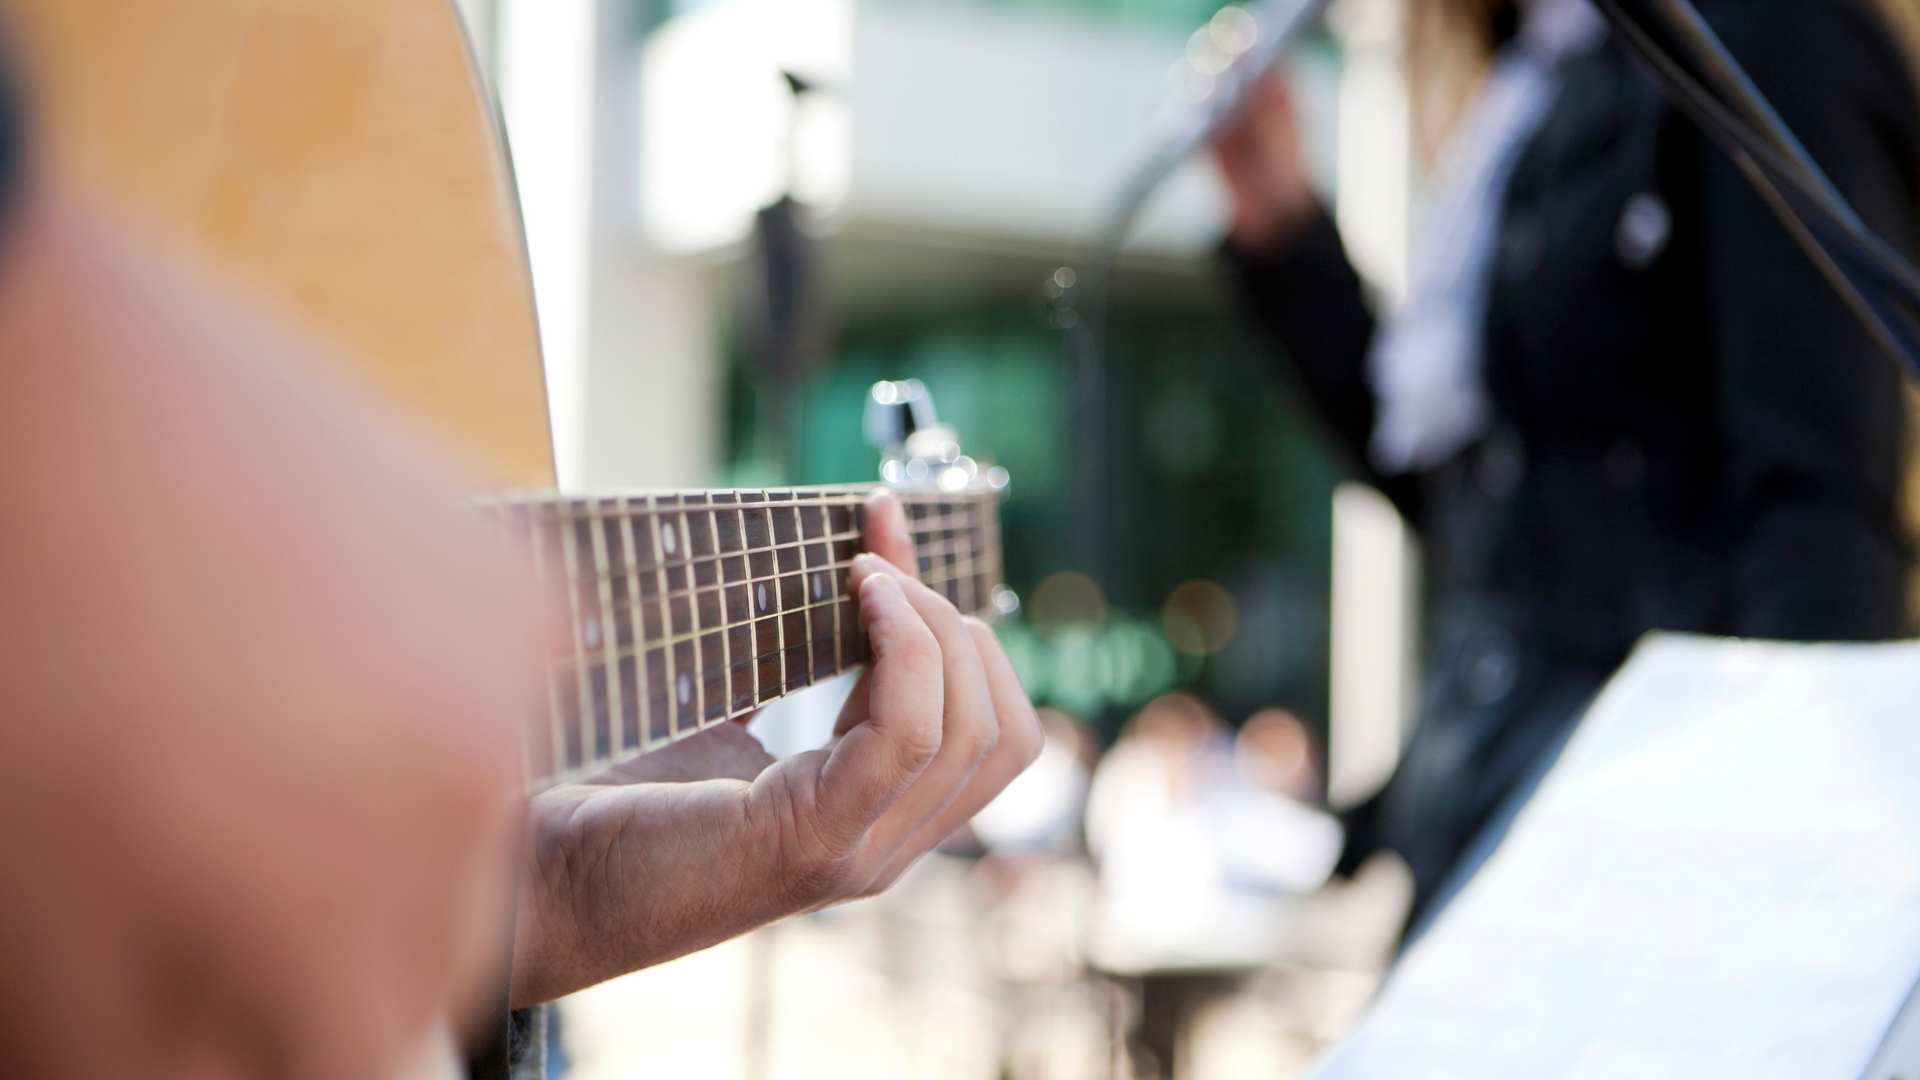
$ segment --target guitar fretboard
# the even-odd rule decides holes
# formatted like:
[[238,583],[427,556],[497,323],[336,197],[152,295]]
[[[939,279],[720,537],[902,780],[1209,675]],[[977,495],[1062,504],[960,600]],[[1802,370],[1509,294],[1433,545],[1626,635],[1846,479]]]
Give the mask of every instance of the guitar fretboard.
[[[533,776],[549,780],[585,774],[753,712],[764,704],[865,663],[869,650],[847,582],[851,561],[864,547],[863,488],[649,494],[587,499],[545,495],[491,502],[544,580],[565,585],[572,635],[558,642],[547,669],[548,723],[535,728],[528,756]],[[967,613],[985,612],[1001,579],[997,494],[983,491],[959,494],[903,493],[923,580]]]

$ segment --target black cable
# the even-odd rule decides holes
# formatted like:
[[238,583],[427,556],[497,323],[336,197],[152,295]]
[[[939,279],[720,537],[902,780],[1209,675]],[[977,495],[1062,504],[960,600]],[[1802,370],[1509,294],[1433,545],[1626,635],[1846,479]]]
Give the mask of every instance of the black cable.
[[[1622,0],[1593,0],[1628,51],[1638,59],[1673,103],[1721,146],[1880,345],[1920,377],[1920,271],[1865,226],[1774,111],[1710,27],[1687,0],[1650,0],[1654,6],[1638,15],[1629,14]],[[1687,45],[1695,62],[1710,72],[1719,84],[1717,96],[1674,55],[1643,19]]]

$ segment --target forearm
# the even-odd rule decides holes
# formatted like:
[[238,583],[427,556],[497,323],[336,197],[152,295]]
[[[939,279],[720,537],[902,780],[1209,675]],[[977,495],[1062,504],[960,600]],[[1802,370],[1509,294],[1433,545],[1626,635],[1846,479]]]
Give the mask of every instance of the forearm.
[[517,924],[511,999],[515,1008],[526,1007],[729,940],[799,909],[768,886],[782,880],[775,856],[760,843],[749,816],[744,780],[722,779],[689,784],[644,784],[622,787],[568,786],[535,797],[530,818],[533,834]]

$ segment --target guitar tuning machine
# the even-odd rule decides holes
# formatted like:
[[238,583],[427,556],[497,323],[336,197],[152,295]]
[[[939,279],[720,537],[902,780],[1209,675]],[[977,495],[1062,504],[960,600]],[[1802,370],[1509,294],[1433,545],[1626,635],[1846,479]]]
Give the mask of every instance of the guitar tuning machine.
[[881,453],[880,478],[889,485],[905,488],[961,492],[980,487],[1004,494],[1011,480],[1005,468],[983,466],[962,452],[953,429],[939,422],[931,395],[918,379],[876,382],[869,393],[863,422],[867,441]]

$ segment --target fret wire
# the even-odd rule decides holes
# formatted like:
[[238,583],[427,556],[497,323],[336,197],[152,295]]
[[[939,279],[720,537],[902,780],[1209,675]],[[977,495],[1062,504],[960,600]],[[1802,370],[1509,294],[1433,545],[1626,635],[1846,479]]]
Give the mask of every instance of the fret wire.
[[[759,495],[760,501],[743,501],[736,505],[745,510],[768,509],[794,503],[797,497],[825,506],[857,508],[864,504],[866,494],[877,489],[870,487],[849,495],[833,494],[830,489],[791,489],[787,491],[760,492],[732,490],[629,492],[627,498],[653,502],[665,498],[676,498],[686,495],[712,496],[716,494]],[[483,506],[537,506],[556,510],[559,517],[579,517],[597,513],[590,508],[582,512],[577,509],[594,500],[543,495],[529,496],[508,495],[477,500]],[[953,493],[896,490],[895,494],[908,509],[927,507],[946,508],[980,500],[999,497],[997,493],[977,490]],[[823,490],[828,492],[817,496],[811,493]],[[597,496],[600,501],[613,496]]]
[[[701,719],[693,727],[663,741],[660,746],[669,745],[676,740],[752,715],[764,705],[757,699],[735,707],[730,700],[727,714]],[[562,782],[590,774],[642,751],[620,755],[590,755],[580,768],[559,770],[553,780]],[[809,687],[802,685],[779,687],[781,697]],[[754,663],[765,657],[754,657],[736,663]]]
[[[695,672],[699,672],[705,666],[701,641],[700,613],[697,598],[697,580],[691,567],[687,570],[689,586],[689,599],[688,604],[692,629],[692,649]],[[690,676],[696,724],[705,717],[705,677],[695,679]],[[681,548],[691,556],[693,550],[687,512],[683,506],[676,523],[681,539]]]
[[[847,666],[842,643],[843,634],[841,616],[842,576],[833,566],[833,541],[826,539],[829,579],[832,583],[832,600],[830,608],[833,630],[834,666],[836,671],[845,671]],[[823,532],[829,536],[833,535],[833,522],[829,507],[822,506],[821,511]]]
[[[591,530],[599,591],[602,649],[609,657],[618,648],[618,634],[614,622],[611,569],[604,531],[597,523]],[[623,704],[623,689],[619,675],[619,664],[616,660],[607,664],[606,681],[608,701],[606,740],[608,745],[624,752],[624,731],[614,730],[624,715]]]
[[[729,698],[725,715],[698,718],[691,728],[681,730],[669,736],[661,745],[669,744],[694,733],[712,728],[751,715],[763,705],[757,691],[747,702],[736,705],[737,695]],[[577,776],[601,767],[613,758],[594,754],[583,768],[563,774],[562,779],[569,775]],[[730,667],[752,666],[757,670],[758,662],[775,655],[771,652],[730,661]],[[837,610],[840,606],[855,602],[853,597],[837,593],[832,599],[822,602],[822,606],[831,605]],[[808,685],[782,681],[778,697],[803,689]],[[819,641],[818,634],[809,639],[816,645]],[[784,652],[784,647],[775,651]],[[649,648],[660,648],[656,645]]]
[[[692,734],[727,723],[752,715],[763,705],[762,701],[754,700],[741,705],[734,706],[732,701],[728,701],[728,713],[722,717],[704,717],[691,728],[669,738],[659,746],[665,746]],[[756,657],[748,657],[735,661],[735,665],[745,665],[745,663],[757,663],[775,653],[767,653]],[[781,686],[781,696],[802,690],[806,690],[806,686]],[[576,774],[587,773],[601,767],[601,763],[590,763]],[[841,603],[852,599],[841,595]]]
[[[680,590],[670,591],[664,595],[670,600],[688,600],[695,603],[704,594],[720,592],[724,601],[724,590],[730,586],[755,586],[804,577],[813,570],[849,570],[853,564],[852,559],[813,567],[749,577],[736,582],[718,582],[707,585],[692,585]],[[940,566],[921,576],[922,582],[931,586],[937,583],[955,582],[961,580],[961,574],[945,572],[951,568]],[[959,559],[984,566],[986,561],[970,550]],[[970,542],[956,538],[953,544],[971,548]],[[764,617],[772,617],[778,611],[768,611]],[[959,607],[959,601],[949,597]]]
[[[979,530],[978,504],[968,504],[963,511],[967,523],[962,533],[967,542],[967,561],[970,566],[977,556],[972,547],[980,535]],[[977,610],[982,606],[977,593],[977,581],[970,575],[964,579],[966,586],[965,600],[962,606],[967,610]]]
[[[910,531],[916,538],[934,533],[964,531],[973,528],[958,511],[910,523]],[[741,554],[773,553],[809,542],[803,539],[789,542],[776,542],[758,546],[745,546]],[[715,554],[697,557],[687,557],[667,564],[670,568],[694,565],[721,557]],[[856,530],[819,538],[813,542],[861,539],[865,531]],[[576,523],[582,520],[605,521],[609,514],[595,513],[560,517],[570,523]],[[970,515],[973,511],[969,508],[961,508]],[[791,504],[772,503],[774,507]]]
[[577,589],[571,584],[577,577],[578,554],[576,548],[576,531],[569,522],[561,524],[562,552],[569,582],[568,600],[571,617],[571,631],[576,657],[581,664],[577,674],[580,715],[576,718],[580,731],[582,760],[591,754],[593,748],[590,733],[590,718],[593,706],[585,661],[584,625]]
[[[663,594],[663,598],[670,601],[685,600],[696,605],[701,595],[720,592],[724,608],[724,589],[733,586],[754,586],[801,578],[804,587],[806,575],[814,571],[840,571],[850,569],[853,564],[849,559],[812,568],[747,578],[732,583],[720,582],[711,585],[695,586]],[[966,575],[958,571],[961,565],[970,564],[977,575],[987,562],[976,555],[969,555],[950,566],[941,566],[921,576],[922,583],[939,591],[940,587],[964,580]],[[776,609],[742,621],[729,623],[718,627],[703,628],[700,632],[706,634],[737,628],[777,617],[782,612]],[[851,595],[839,592],[836,579],[835,594],[847,598]],[[685,634],[671,639],[680,642],[688,639]]]
[[[693,632],[669,635],[663,638],[638,642],[629,650],[621,650],[616,657],[622,658],[693,641],[702,636],[725,632],[778,619],[785,614],[814,611],[831,605],[854,602],[855,598],[851,593],[840,592],[837,587],[833,595],[816,603],[805,604],[789,611],[777,611]],[[965,575],[957,572],[943,572],[927,576],[922,582],[938,592],[940,587],[963,579]],[[844,570],[851,567],[851,562],[842,562],[818,569]],[[696,591],[706,592],[718,586],[705,586]],[[762,659],[771,657],[774,652],[759,654]],[[674,599],[686,598],[687,593],[675,594]],[[796,577],[797,573],[788,573],[786,577]],[[759,581],[770,581],[774,578],[763,578]]]
[[[569,607],[574,613],[573,655],[581,670],[574,675],[581,690],[582,758],[598,762],[634,750],[653,749],[647,655],[661,650],[673,685],[667,688],[670,701],[679,675],[674,647],[720,632],[727,699],[724,714],[707,717],[703,683],[700,713],[684,725],[675,711],[663,743],[750,714],[763,705],[759,663],[772,657],[749,639],[749,657],[736,657],[731,632],[774,619],[781,665],[780,696],[811,684],[816,676],[810,668],[803,682],[787,664],[788,654],[800,648],[786,633],[788,617],[806,614],[808,657],[824,659],[812,613],[825,606],[832,614],[835,671],[847,668],[847,639],[840,606],[858,601],[844,588],[843,573],[852,563],[833,559],[834,545],[863,538],[864,529],[834,533],[829,508],[860,508],[865,494],[812,497],[803,505],[819,509],[825,528],[821,537],[807,535],[799,501],[763,496],[726,506],[740,523],[740,551],[728,552],[719,545],[719,507],[706,507],[716,537],[712,552],[696,555],[685,516],[698,510],[660,505],[649,496],[646,513],[656,517],[649,538],[655,566],[643,569],[635,529],[639,516],[623,497],[615,503],[522,502],[498,506],[525,511],[534,542],[536,576],[544,576],[550,562],[561,561],[570,580]],[[920,497],[902,494],[910,510],[932,512],[908,520],[918,554],[931,556],[932,564],[921,579],[964,608],[979,608],[985,597],[984,573],[997,583],[1001,549],[990,527],[996,523],[998,506],[982,506],[982,497]],[[645,638],[640,581],[647,572],[655,576],[667,636],[620,649],[617,634],[608,632],[607,620],[612,617],[612,541],[602,532],[595,533],[595,564],[591,582],[600,589],[602,646],[597,660],[589,660],[580,628],[584,625],[577,588],[586,583],[576,529],[568,529],[557,560],[548,558],[540,543],[540,518],[563,525],[619,519],[627,555],[628,595],[636,638]],[[608,755],[601,755],[589,729],[597,707],[588,672],[601,664],[615,700],[611,722],[621,722],[625,693],[618,666],[626,658],[636,661],[641,737],[637,747],[610,733]],[[746,609],[753,612],[752,589],[765,583],[781,595],[780,582],[798,577],[803,602],[794,606],[782,595],[775,611],[735,621],[726,618],[728,588],[748,589]],[[730,582],[722,566],[713,585],[700,586],[695,569],[700,563],[755,556],[772,557],[773,572]],[[768,539],[777,536],[771,517],[783,510],[795,515],[796,540],[748,546],[747,511],[766,510]],[[670,561],[663,556],[659,517],[670,512],[680,514],[678,537],[686,548],[683,559]],[[700,596],[719,593],[723,626],[704,626],[698,608]],[[675,633],[671,604],[687,600],[694,625],[692,633]],[[545,671],[549,712],[559,715],[558,661]],[[831,594],[808,603],[812,575],[832,571]],[[556,771],[567,771],[562,727],[550,726]],[[780,572],[779,552],[800,547],[800,570]],[[744,665],[755,674],[750,695],[736,686],[734,671]],[[684,589],[671,591],[665,575],[674,570],[688,571]],[[827,564],[816,565],[807,549],[817,544],[828,548]]]
[[[657,499],[649,497],[648,508],[651,513],[648,530],[654,554],[663,629],[671,636],[673,629],[664,555],[662,551],[659,512]],[[664,650],[664,667],[667,679],[666,694],[669,743],[679,738],[679,717],[678,700],[679,676],[673,650],[669,647]],[[636,652],[637,662],[644,662],[645,652]]]
[[[751,559],[753,554],[746,550],[748,530],[745,507],[737,502],[735,510],[739,528],[738,534],[742,550],[738,555],[749,579],[738,584],[745,592],[749,614],[749,648],[756,651],[759,647],[757,630],[751,626],[754,596]],[[751,671],[754,687],[752,705],[757,707],[765,691],[761,683],[759,661],[757,656]],[[723,619],[725,614],[725,564],[723,563],[720,578],[723,584],[721,596]],[[723,633],[730,634],[735,627],[728,627]],[[730,697],[729,706],[733,703]]]
[[[938,516],[931,514],[916,518],[909,514],[909,527],[915,531],[923,531],[934,523],[957,520],[960,514],[970,510],[974,504],[984,500],[987,496],[958,499],[935,506]],[[555,512],[556,517],[571,523],[583,520],[603,520],[609,516],[608,512],[596,509],[576,509],[569,507]],[[770,501],[772,502],[740,504],[737,508],[743,511],[765,510],[770,512],[785,507],[791,508],[799,504],[788,501]],[[840,504],[820,503],[822,509],[832,508]],[[856,509],[859,504],[839,508]]]
[[[718,506],[710,503],[708,512],[710,534],[716,558],[721,560],[716,568],[716,581],[719,592],[719,607],[722,622],[726,622],[725,563],[720,551],[721,547]],[[731,629],[723,627],[720,631],[723,664],[725,664],[725,692],[727,709],[731,709],[736,696],[733,685]],[[699,586],[696,579],[692,581],[696,593],[690,601],[697,610]]]
[[[557,771],[565,769],[564,740],[561,727],[562,717],[559,691],[553,667],[549,663],[546,667],[544,680],[548,699],[548,722],[546,726],[550,744],[551,768]],[[541,538],[539,514],[536,507],[528,506],[527,518],[536,580],[544,582],[547,578],[546,559]]]
[[[779,650],[775,648],[766,652],[740,658],[732,662],[733,667],[742,667],[775,657]],[[788,692],[807,688],[807,684],[797,684],[781,688]],[[816,643],[823,641],[823,635],[815,635],[810,639]],[[602,665],[604,661],[594,660],[588,662],[592,665]],[[849,598],[842,598],[839,602],[844,604],[850,602]]]
[[[644,623],[641,607],[641,593],[634,523],[637,515],[631,513],[629,501],[624,497],[619,500],[621,515],[623,552],[628,582],[627,588],[630,624],[636,641],[645,636]],[[643,656],[636,654],[634,658],[636,671],[636,724],[639,748],[650,749],[651,727],[650,712],[651,690],[649,674]],[[622,726],[624,740],[624,716]]]
[[[864,531],[855,531],[831,534],[810,541],[806,540],[745,548],[736,554],[747,556],[766,554],[777,555],[779,551],[800,547],[808,543],[823,543],[830,544],[864,539]],[[953,542],[967,537],[973,532],[969,527],[956,526],[949,528],[930,529],[922,528],[914,529],[916,552],[925,545]],[[699,565],[716,560],[724,556],[700,556],[702,557],[666,562],[662,567],[650,567],[646,569],[696,569]],[[954,534],[938,540],[926,538],[933,533],[949,533]],[[575,584],[586,583],[584,579]]]
[[[787,669],[787,644],[785,630],[785,599],[781,592],[778,584],[779,574],[777,551],[773,560],[773,567],[775,572],[773,589],[776,624],[776,637],[780,646],[779,658],[780,662],[781,682],[783,689],[791,685],[792,681]],[[770,507],[767,512],[768,537],[774,540],[777,536],[777,531],[773,521],[773,511]],[[773,501],[770,493],[768,497],[769,504]]]
[[[794,525],[796,536],[800,543],[799,554],[803,612],[807,636],[807,676],[810,685],[819,667],[813,640],[812,612],[815,605],[808,600],[818,602],[821,598],[816,590],[808,587],[819,578],[815,576],[819,571],[809,574],[805,508],[796,503],[794,514]],[[830,551],[827,560],[832,562]],[[824,515],[824,507],[820,512]]]

